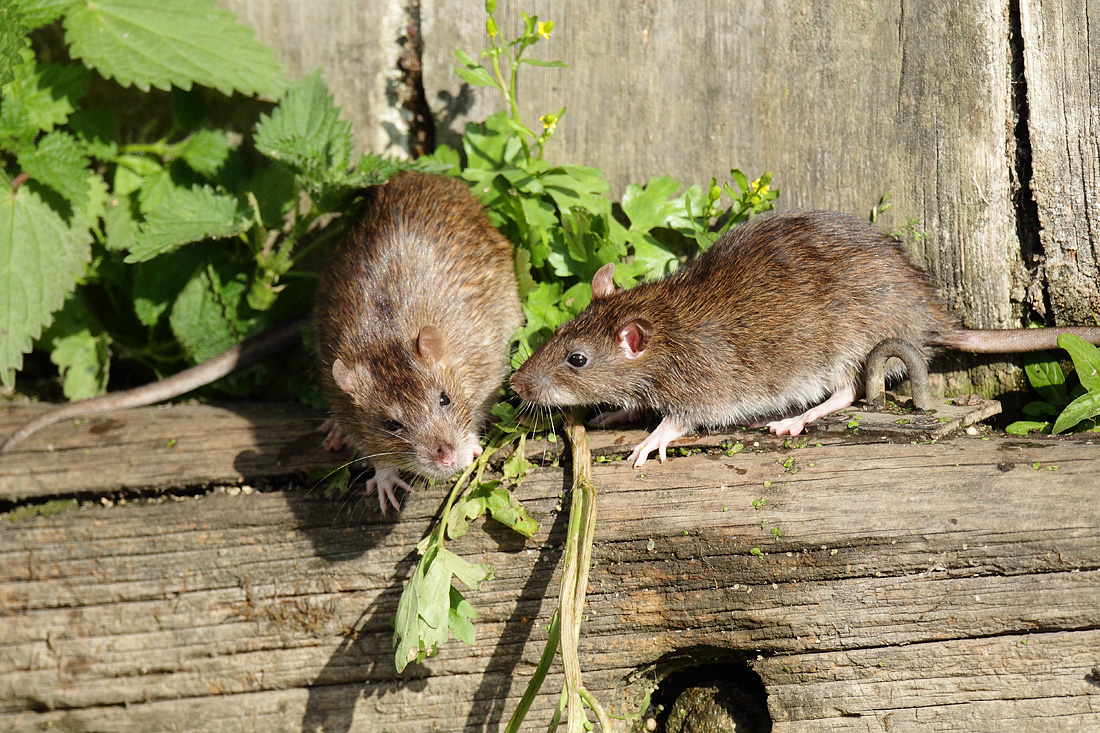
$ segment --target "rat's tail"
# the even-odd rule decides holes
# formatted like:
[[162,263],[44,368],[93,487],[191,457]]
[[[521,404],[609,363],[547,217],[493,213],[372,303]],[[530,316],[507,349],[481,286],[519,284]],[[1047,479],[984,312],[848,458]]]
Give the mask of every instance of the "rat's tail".
[[1066,334],[1074,334],[1093,344],[1100,345],[1100,327],[1057,327],[1051,328],[993,330],[978,330],[960,329],[947,331],[930,340],[930,344],[957,350],[975,353],[1008,353],[1025,352],[1060,348],[1057,342],[1058,336]]
[[167,378],[135,388],[62,405],[46,412],[24,424],[0,445],[0,454],[9,452],[14,446],[40,429],[58,421],[116,410],[149,405],[164,401],[201,387],[225,376],[238,368],[255,362],[273,353],[296,343],[300,337],[300,330],[309,319],[298,319],[271,328],[193,367]]

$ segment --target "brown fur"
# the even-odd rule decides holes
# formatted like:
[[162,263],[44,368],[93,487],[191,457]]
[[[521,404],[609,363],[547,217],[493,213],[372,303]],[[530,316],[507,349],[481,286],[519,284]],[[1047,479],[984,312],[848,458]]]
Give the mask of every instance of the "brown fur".
[[[689,426],[716,425],[778,415],[819,402],[841,387],[855,383],[867,354],[883,338],[900,338],[923,347],[956,327],[956,322],[936,296],[925,275],[909,263],[896,241],[851,217],[829,212],[798,212],[759,219],[731,230],[697,260],[665,279],[595,298],[586,310],[561,328],[514,375],[512,383],[523,398],[542,404],[608,404],[652,408]],[[626,359],[616,341],[620,326],[638,317],[650,321],[654,331],[645,353],[635,360]],[[583,369],[572,369],[564,360],[577,349],[586,350],[589,361]]]
[[[507,349],[512,333],[522,322],[510,243],[490,224],[478,201],[461,181],[422,173],[405,173],[369,190],[360,221],[333,250],[318,286],[313,317],[315,339],[321,359],[325,393],[341,429],[355,447],[375,463],[433,478],[452,472],[433,463],[441,444],[458,447],[474,441],[508,369]],[[436,361],[417,349],[417,337],[425,326],[436,326],[442,334],[443,356]],[[353,389],[346,393],[332,376],[337,358],[350,370]],[[404,425],[400,436],[393,435],[392,422]],[[448,394],[450,405],[439,405],[440,393]]]

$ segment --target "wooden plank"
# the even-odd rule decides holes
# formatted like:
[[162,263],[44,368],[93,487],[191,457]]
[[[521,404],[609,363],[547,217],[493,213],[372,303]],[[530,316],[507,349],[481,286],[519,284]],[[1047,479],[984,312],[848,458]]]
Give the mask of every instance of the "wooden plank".
[[1094,314],[1100,313],[1100,186],[1100,87],[1094,80],[1100,62],[1100,5],[1084,0],[1023,0],[1020,5],[1032,170],[1031,193],[1038,208],[1041,241],[1047,279],[1058,286],[1050,288],[1050,304],[1059,323],[1092,324]]
[[403,5],[395,0],[326,0],[322,3],[303,0],[216,0],[217,4],[236,13],[241,21],[256,30],[258,39],[272,47],[278,60],[286,67],[290,80],[295,81],[319,69],[344,117],[352,123],[353,140],[357,149],[406,156],[408,149],[408,124],[403,120],[395,99],[391,99],[398,74],[399,40],[404,33],[407,20]]
[[[627,712],[684,654],[752,661],[768,691],[777,730],[957,729],[1000,730],[1047,718],[1079,731],[1098,724],[1097,687],[1085,678],[1097,662],[1100,609],[1094,592],[1100,579],[1100,446],[1084,442],[961,438],[932,445],[832,444],[795,449],[762,446],[733,455],[690,455],[635,471],[620,460],[595,465],[601,505],[582,646],[586,683],[618,713]],[[0,723],[21,731],[52,723],[75,729],[298,729],[304,724],[366,730],[485,730],[509,715],[537,659],[550,611],[564,518],[556,514],[563,478],[560,469],[539,469],[516,491],[543,529],[527,543],[487,523],[451,545],[465,557],[495,565],[495,578],[469,597],[480,613],[476,646],[449,643],[435,659],[397,675],[392,665],[390,618],[413,559],[413,549],[438,507],[439,490],[411,495],[399,520],[378,517],[371,502],[328,500],[307,491],[214,493],[181,501],[136,502],[20,522],[0,531]],[[543,720],[555,696],[547,694],[535,706]]]

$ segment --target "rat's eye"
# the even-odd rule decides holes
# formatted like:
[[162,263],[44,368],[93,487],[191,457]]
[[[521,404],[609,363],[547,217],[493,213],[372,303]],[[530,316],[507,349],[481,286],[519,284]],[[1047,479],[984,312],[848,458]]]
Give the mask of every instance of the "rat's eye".
[[440,406],[445,406],[449,405],[451,401],[448,395],[444,392],[440,394],[439,401]]
[[388,419],[383,422],[383,426],[386,431],[393,433],[399,433],[405,430],[405,426],[401,422],[392,419]]
[[576,368],[582,368],[588,363],[588,357],[584,354],[580,352],[574,352],[566,358],[567,363]]

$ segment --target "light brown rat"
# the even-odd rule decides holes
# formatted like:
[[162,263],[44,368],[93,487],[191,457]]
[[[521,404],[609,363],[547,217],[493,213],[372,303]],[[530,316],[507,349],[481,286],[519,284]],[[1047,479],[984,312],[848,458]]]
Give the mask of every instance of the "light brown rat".
[[377,489],[383,512],[389,504],[397,508],[396,487],[409,488],[401,472],[433,479],[445,478],[469,466],[479,452],[478,432],[508,372],[508,346],[513,332],[523,321],[510,244],[489,222],[479,202],[460,180],[409,171],[367,191],[362,218],[334,248],[318,284],[313,317],[314,336],[321,362],[325,393],[341,435],[330,437],[329,446],[345,438],[375,466],[375,476],[368,481],[368,491]]
[[[854,218],[829,211],[781,213],[736,227],[688,265],[663,280],[644,283],[624,292],[613,287],[613,264],[605,265],[592,280],[593,301],[582,313],[562,326],[512,375],[511,384],[521,398],[537,405],[558,406],[608,403],[635,412],[648,408],[660,412],[663,421],[630,455],[636,468],[656,449],[664,462],[668,442],[692,430],[770,418],[774,433],[798,435],[809,422],[850,405],[859,394],[859,380],[867,355],[882,339],[898,338],[917,346],[927,360],[938,346],[988,354],[1055,348],[1058,334],[1072,332],[1100,344],[1100,328],[988,330],[964,330],[940,301],[925,274],[909,262],[897,241]],[[893,360],[895,377],[903,371],[899,360]]]

